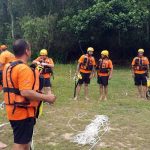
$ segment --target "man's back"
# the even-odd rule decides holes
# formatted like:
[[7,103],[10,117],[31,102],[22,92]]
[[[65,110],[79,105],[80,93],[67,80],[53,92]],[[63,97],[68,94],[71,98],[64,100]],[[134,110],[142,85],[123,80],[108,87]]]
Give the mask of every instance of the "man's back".
[[[35,80],[34,81],[34,76],[33,72],[27,65],[22,63],[23,64],[19,64],[13,67],[10,67],[10,64],[8,64],[4,67],[3,74],[3,85],[4,91],[9,88],[10,89],[18,89],[19,91],[26,90],[32,90],[33,85]],[[34,109],[32,108],[28,108],[28,112],[27,109],[17,107],[14,113],[14,105],[9,105],[9,103],[16,103],[25,101],[25,99],[19,94],[20,95],[10,92],[4,92],[4,99],[6,104],[7,116],[9,120],[20,120],[25,119],[29,117],[34,117]],[[38,106],[38,101],[36,101],[36,102]],[[7,68],[9,67],[10,69]],[[39,89],[34,89],[37,90]],[[8,96],[9,94],[9,98]]]

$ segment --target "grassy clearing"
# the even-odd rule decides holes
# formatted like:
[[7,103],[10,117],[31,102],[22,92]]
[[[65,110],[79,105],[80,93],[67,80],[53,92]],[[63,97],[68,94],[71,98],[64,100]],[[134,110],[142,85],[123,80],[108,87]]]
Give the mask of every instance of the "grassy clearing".
[[[77,134],[77,132],[73,131],[66,125],[71,117],[76,116],[80,113],[87,112],[88,115],[84,116],[83,121],[74,120],[72,123],[73,127],[78,130],[83,130],[86,125],[89,124],[89,119],[93,119],[95,115],[100,114],[104,114],[109,116],[110,120],[110,124],[111,130],[102,138],[102,142],[97,145],[95,149],[98,150],[100,149],[105,150],[122,150],[126,149],[137,150],[149,150],[150,144],[149,140],[150,138],[150,102],[138,99],[137,96],[136,89],[133,84],[133,80],[130,73],[129,69],[118,69],[114,71],[113,77],[110,82],[109,89],[109,100],[106,102],[98,102],[99,95],[99,91],[98,86],[94,78],[91,83],[89,88],[90,94],[90,101],[84,101],[83,90],[79,101],[72,101],[73,94],[74,82],[72,79],[74,74],[75,66],[73,65],[56,65],[55,72],[55,80],[52,80],[53,86],[54,91],[58,98],[56,103],[53,107],[45,105],[43,114],[37,122],[34,135],[35,147],[36,150],[76,150],[86,150],[90,148],[89,146],[85,146],[81,147],[69,141],[71,135]],[[0,130],[0,141],[8,144],[8,148],[5,150],[10,150],[12,145],[12,132],[9,125],[4,128]],[[5,115],[5,111],[0,111],[0,124],[7,121]]]

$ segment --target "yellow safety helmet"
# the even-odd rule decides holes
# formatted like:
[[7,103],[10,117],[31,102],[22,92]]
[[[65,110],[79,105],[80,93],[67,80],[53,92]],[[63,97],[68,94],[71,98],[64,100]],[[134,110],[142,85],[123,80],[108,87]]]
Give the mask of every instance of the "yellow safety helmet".
[[5,45],[1,45],[0,48],[0,50],[6,50],[7,48],[7,46]]
[[93,47],[88,47],[87,49],[88,53],[90,51],[92,51],[93,53],[94,49]]
[[109,51],[107,50],[103,50],[101,53],[101,55],[107,56],[108,58],[109,54]]
[[48,53],[46,49],[42,49],[40,52],[40,55],[44,56],[42,55],[47,56],[48,54]]
[[144,49],[138,49],[138,53],[144,53]]

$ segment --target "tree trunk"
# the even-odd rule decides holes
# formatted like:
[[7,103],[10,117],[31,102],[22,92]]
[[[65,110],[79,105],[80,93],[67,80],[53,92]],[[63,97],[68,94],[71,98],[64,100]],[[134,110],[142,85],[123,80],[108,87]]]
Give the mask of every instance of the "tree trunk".
[[118,45],[121,46],[121,33],[119,29],[118,34]]
[[12,5],[12,0],[9,0],[8,3],[8,7],[11,19],[11,33],[13,40],[15,38],[14,33],[14,17],[13,12],[12,8],[13,10]]
[[149,22],[147,21],[146,29],[147,35],[147,41],[149,41]]
[[46,4],[45,0],[43,0],[43,2],[44,8],[46,5]]

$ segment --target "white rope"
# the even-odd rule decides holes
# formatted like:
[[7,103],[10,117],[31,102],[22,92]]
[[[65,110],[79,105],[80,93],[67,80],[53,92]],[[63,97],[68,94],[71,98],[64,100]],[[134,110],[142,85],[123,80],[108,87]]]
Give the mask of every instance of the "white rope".
[[[87,144],[91,145],[91,148],[88,150],[91,150],[96,146],[99,141],[101,141],[101,137],[109,130],[109,120],[108,116],[102,115],[96,115],[94,120],[93,121],[92,119],[90,124],[86,126],[84,131],[78,131],[79,133],[76,135],[72,137],[71,141],[78,144],[82,145],[86,145]],[[69,127],[75,131],[77,131],[77,130],[74,129],[70,124],[71,122],[75,117],[72,119],[70,119],[68,123]],[[81,116],[80,118],[84,116],[86,114],[82,115]],[[77,115],[79,116],[75,118],[77,118],[81,115]]]
[[4,100],[1,104],[0,102],[0,109],[3,110],[5,106]]
[[4,127],[6,125],[10,123],[2,123],[4,124],[0,124],[0,128]]
[[32,136],[32,138],[30,150],[34,150],[34,141]]
[[79,132],[83,132],[78,130],[77,130],[74,128],[73,127],[71,124],[72,120],[77,119],[78,120],[82,120],[80,119],[87,115],[87,113],[81,113],[79,114],[75,117],[71,118],[68,122],[68,126],[74,131]]

